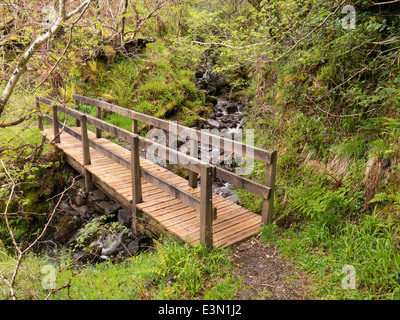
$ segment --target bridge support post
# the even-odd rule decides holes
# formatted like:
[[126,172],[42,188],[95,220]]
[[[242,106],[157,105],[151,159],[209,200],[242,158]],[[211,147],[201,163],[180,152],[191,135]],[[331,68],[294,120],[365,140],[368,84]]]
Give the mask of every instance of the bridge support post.
[[275,179],[276,175],[277,157],[277,153],[278,152],[274,151],[271,156],[271,163],[266,165],[266,171],[265,186],[271,188],[270,194],[269,198],[264,200],[263,204],[262,213],[262,224],[272,223],[273,213],[274,196],[275,190]]
[[44,130],[43,124],[43,120],[41,114],[40,107],[40,103],[37,97],[36,102],[36,109],[38,114],[37,118],[38,126],[39,130],[42,131]]
[[214,211],[212,203],[212,189],[213,173],[214,171],[212,165],[201,165],[201,190],[200,199],[201,203],[200,216],[200,240],[201,244],[208,248],[213,248],[213,225]]
[[[97,119],[101,120],[102,108],[98,106],[97,105],[96,114]],[[96,128],[96,138],[102,138],[102,130],[98,128]]]
[[138,121],[134,119],[132,119],[132,132],[136,134],[139,134]]
[[[78,101],[74,99],[74,102],[75,110],[78,110],[79,112],[79,103]],[[81,126],[79,118],[78,117],[75,119],[75,123],[76,127],[80,127]]]
[[57,106],[55,105],[52,106],[53,117],[53,121],[54,139],[55,143],[61,143],[60,132],[59,127],[59,123],[57,110]]
[[136,134],[131,140],[131,163],[132,185],[132,225],[135,235],[138,235],[140,231],[139,228],[139,222],[142,218],[142,212],[138,209],[136,205],[142,202],[142,198],[141,175],[140,161],[139,150],[139,138]]
[[93,188],[93,182],[91,174],[86,168],[86,166],[91,164],[90,152],[89,145],[89,141],[87,129],[87,119],[86,115],[82,115],[80,118],[81,131],[82,137],[82,144],[83,158],[84,170],[85,186],[86,192],[90,192]]

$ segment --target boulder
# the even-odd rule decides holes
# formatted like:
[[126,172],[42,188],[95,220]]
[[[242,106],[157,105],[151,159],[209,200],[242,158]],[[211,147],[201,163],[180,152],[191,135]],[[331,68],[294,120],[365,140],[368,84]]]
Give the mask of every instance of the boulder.
[[100,215],[105,215],[110,216],[117,213],[120,208],[121,210],[121,206],[117,203],[114,201],[97,201],[93,203],[93,209]]
[[94,210],[90,207],[86,205],[85,205],[78,207],[77,211],[80,217],[85,220],[89,220],[94,214]]
[[72,201],[72,203],[76,204],[77,206],[81,206],[86,204],[87,202],[87,198],[85,190],[85,181],[83,180],[79,180],[71,189],[69,193]]
[[56,230],[54,237],[54,240],[63,244],[67,243],[70,238],[81,228],[82,224],[82,219],[78,216],[66,214],[61,220],[59,224],[57,225]]
[[106,240],[102,246],[101,253],[102,256],[110,256],[114,255],[119,252],[122,248],[122,239],[124,232],[125,231],[121,231],[118,235],[112,234],[109,235],[106,239]]
[[[144,234],[139,236],[131,242],[129,244],[127,247],[129,257],[130,256],[132,256],[137,253],[142,249],[144,249],[148,247],[148,246],[152,244],[152,240],[149,236]],[[124,250],[125,252],[126,254],[126,250]]]
[[220,128],[220,123],[217,121],[213,119],[207,119],[207,124],[208,124],[213,128],[218,128],[216,129]]
[[106,195],[100,190],[99,189],[95,189],[89,193],[88,201],[91,202],[101,201],[106,199]]
[[120,209],[119,211],[118,209],[118,221],[121,226],[124,226],[130,228],[132,225],[132,216],[131,212],[128,211],[124,209]]

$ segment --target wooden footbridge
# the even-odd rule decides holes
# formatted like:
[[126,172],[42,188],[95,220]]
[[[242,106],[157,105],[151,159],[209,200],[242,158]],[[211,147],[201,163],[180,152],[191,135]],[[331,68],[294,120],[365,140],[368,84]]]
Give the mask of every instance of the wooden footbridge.
[[[41,132],[63,152],[65,161],[85,176],[85,184],[87,193],[95,185],[121,204],[126,209],[132,211],[134,232],[139,232],[141,222],[159,233],[172,235],[193,245],[200,243],[208,247],[226,247],[245,239],[260,231],[262,224],[270,222],[272,218],[277,151],[259,149],[236,141],[175,124],[173,133],[178,135],[184,131],[190,135],[190,156],[176,150],[138,135],[138,121],[166,131],[171,131],[171,122],[163,120],[120,107],[112,104],[74,94],[75,108],[64,107],[49,99],[40,97],[37,101],[38,123]],[[260,184],[228,171],[200,160],[197,155],[199,142],[215,146],[223,150],[266,162],[266,173],[265,184]],[[262,215],[256,214],[218,195],[212,193],[212,183],[213,179],[220,179],[262,197],[264,201]],[[174,160],[179,166],[189,170],[189,181],[139,155],[141,151],[153,150],[156,155],[168,161]],[[132,132],[125,130],[101,120],[103,110],[114,112],[132,119]],[[106,132],[130,144],[131,151],[102,137],[102,132]],[[97,107],[96,117],[84,113],[79,110],[81,102]],[[74,126],[66,125],[67,121],[59,122],[59,112],[76,119]],[[53,126],[44,128],[43,120],[53,124]],[[94,126],[96,133],[88,131],[87,125]],[[41,111],[42,104],[47,105],[47,113]],[[196,184],[200,175],[200,187]]]

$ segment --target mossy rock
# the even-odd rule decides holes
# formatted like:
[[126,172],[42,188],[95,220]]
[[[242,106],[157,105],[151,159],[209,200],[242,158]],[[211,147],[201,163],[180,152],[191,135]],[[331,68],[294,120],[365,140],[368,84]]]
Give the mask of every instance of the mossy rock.
[[213,107],[214,106],[218,103],[218,99],[214,96],[211,96],[207,95],[205,101],[207,103],[211,103]]
[[239,90],[241,91],[232,92],[229,97],[231,99],[236,100],[242,103],[242,104],[246,104],[248,101],[248,99],[247,94],[245,90]]
[[107,59],[107,63],[113,63],[116,57],[116,53],[117,54],[113,47],[109,45],[107,45],[103,47],[103,53]]
[[57,241],[63,244],[64,244],[81,228],[82,224],[82,219],[78,216],[66,214],[61,220],[56,229],[57,229],[55,234],[54,237],[55,241]]
[[114,97],[112,95],[108,94],[103,94],[102,97],[104,100],[104,101],[108,103],[112,103],[114,101]]
[[188,171],[187,169],[183,168],[175,168],[171,170],[173,173],[177,175],[186,179],[188,179],[189,176]]
[[212,113],[213,113],[213,109],[212,105],[207,104],[206,106],[202,106],[195,109],[195,114],[201,117],[208,118],[209,118]]

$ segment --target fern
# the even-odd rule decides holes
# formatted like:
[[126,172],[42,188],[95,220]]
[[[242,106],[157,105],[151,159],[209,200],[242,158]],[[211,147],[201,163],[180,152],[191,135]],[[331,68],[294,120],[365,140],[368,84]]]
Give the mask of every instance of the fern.
[[344,212],[348,207],[350,201],[346,199],[345,195],[348,189],[342,188],[336,191],[331,191],[321,184],[319,185],[306,187],[301,185],[300,187],[287,189],[290,195],[290,204],[292,211],[312,219],[329,211],[334,212],[338,211],[337,208]]
[[400,203],[400,192],[390,193],[390,194],[383,192],[375,195],[370,201],[370,203],[380,203],[384,202],[389,201],[393,203]]

